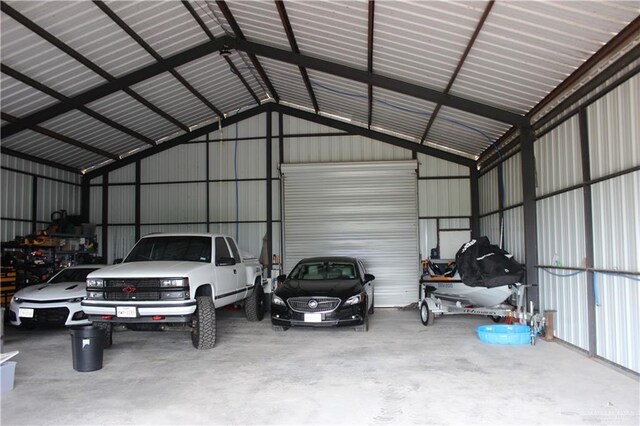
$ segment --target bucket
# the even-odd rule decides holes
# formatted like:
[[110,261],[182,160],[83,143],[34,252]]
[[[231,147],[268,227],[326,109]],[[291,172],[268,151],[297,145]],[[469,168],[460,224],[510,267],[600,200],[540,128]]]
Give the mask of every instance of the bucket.
[[14,385],[15,365],[16,367],[17,362],[13,361],[6,361],[0,365],[0,393],[4,393],[13,389]]
[[105,330],[91,326],[77,326],[71,328],[70,332],[72,340],[72,344],[73,366],[74,370],[81,372],[86,372],[98,370],[102,368],[103,360],[103,354],[105,335]]

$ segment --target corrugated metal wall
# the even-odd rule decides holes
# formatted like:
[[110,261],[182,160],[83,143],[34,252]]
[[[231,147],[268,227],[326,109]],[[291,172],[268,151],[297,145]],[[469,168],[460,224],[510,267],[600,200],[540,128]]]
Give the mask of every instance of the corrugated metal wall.
[[32,233],[34,181],[36,186],[36,204],[35,209],[36,231],[47,228],[52,212],[64,209],[71,215],[80,215],[80,175],[20,159],[3,154],[0,187],[0,215],[2,219],[0,225],[0,235],[1,241],[12,241],[17,236],[25,236]]

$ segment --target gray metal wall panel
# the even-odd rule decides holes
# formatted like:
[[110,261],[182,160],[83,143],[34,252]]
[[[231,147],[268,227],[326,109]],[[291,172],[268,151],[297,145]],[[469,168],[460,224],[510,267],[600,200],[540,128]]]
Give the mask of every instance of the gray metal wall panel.
[[437,233],[437,219],[420,219],[419,222],[420,256],[421,259],[428,259],[430,256],[430,252],[432,248],[436,248],[438,244]]
[[141,222],[146,224],[161,223],[202,222],[206,221],[206,183],[190,183],[188,184],[167,184],[147,185],[141,186]]
[[597,178],[640,165],[640,103],[640,75],[636,75],[590,106],[588,111],[591,169],[592,178]]
[[286,138],[284,146],[284,163],[344,162],[361,161],[411,160],[411,152],[407,150],[360,136],[321,136],[316,137]]
[[441,180],[419,180],[418,185],[419,213],[420,217],[429,216],[471,216],[470,195],[470,181],[467,179],[454,179],[448,180],[445,179]]
[[623,271],[640,272],[640,171],[632,173],[592,185],[593,224],[594,232],[594,267],[600,269],[610,269]]
[[623,277],[597,273],[596,296],[597,350],[597,355],[640,374],[640,316],[638,306],[640,306],[640,287],[637,276],[629,276]]
[[146,183],[175,182],[180,181],[206,180],[206,146],[204,142],[202,143],[180,145],[141,160],[141,182]]
[[136,171],[136,164],[134,163],[129,165],[119,168],[113,171],[109,172],[109,184],[122,183],[135,183]]
[[23,237],[32,233],[31,227],[31,223],[27,222],[16,221],[6,220],[0,220],[0,237],[2,242],[12,241],[18,236],[23,236]]
[[341,255],[362,257],[367,267],[376,277],[376,306],[402,306],[415,302],[417,293],[418,263],[418,242],[415,161],[398,162],[313,164],[299,165],[283,165],[285,196],[284,222],[285,226],[285,241],[284,266],[288,273],[301,258],[322,255]]
[[578,116],[576,115],[534,142],[534,149],[536,160],[536,195],[540,196],[572,186],[582,182],[582,167]]
[[[91,223],[98,224],[102,224],[102,208],[103,192],[101,186],[90,186],[90,197],[89,210],[90,208],[89,221]],[[96,180],[94,179],[92,183]]]
[[[109,186],[109,213],[108,211],[109,224],[135,224],[135,186],[131,185],[121,185],[115,186]],[[112,227],[109,228],[111,231]]]
[[108,234],[108,246],[107,263],[112,264],[115,259],[124,258],[131,249],[135,243],[135,227],[131,226],[110,226]]
[[487,236],[492,243],[498,243],[500,238],[500,226],[499,215],[498,213],[487,216],[480,219],[480,235]]
[[0,187],[2,188],[0,208],[1,217],[16,219],[31,220],[32,198],[32,176],[3,169],[1,172],[1,178]]
[[[155,233],[159,232],[170,233],[188,232],[197,233],[207,233],[207,228],[206,224],[174,224],[170,225],[166,224],[154,224],[152,225],[141,225],[141,236],[147,235],[151,233]],[[216,232],[214,229],[210,232]]]
[[587,291],[586,272],[578,272],[551,270],[540,270],[538,274],[539,280],[541,311],[555,310],[554,321],[554,335],[558,338],[588,351]]
[[583,190],[575,190],[541,200],[536,203],[537,214],[538,244],[538,262],[542,265],[573,267],[584,267],[585,255],[585,240]]
[[479,178],[479,200],[480,214],[485,214],[496,211],[499,207],[498,180],[498,172],[496,167],[491,170]]
[[440,229],[470,229],[470,219],[444,219],[440,219]]
[[522,175],[521,154],[519,153],[505,161],[503,170],[504,174],[505,208],[518,204],[523,202],[523,190]]
[[81,182],[81,176],[80,174],[67,171],[33,162],[4,154],[0,157],[2,166],[30,173],[62,180],[78,184]]
[[[211,232],[229,235],[235,238],[237,237],[238,246],[243,250],[248,252],[256,257],[260,255],[262,244],[262,239],[266,234],[266,223],[241,223],[237,228],[235,223],[231,224],[211,224],[210,226]],[[274,240],[274,249],[273,253],[281,253],[274,250],[276,242]],[[274,232],[274,237],[275,235],[279,241],[279,235]]]
[[[516,260],[521,263],[525,262],[524,229],[524,210],[522,206],[504,211],[504,249],[513,255]],[[496,239],[493,243],[499,243]]]
[[221,182],[211,183],[209,188],[210,194],[210,212],[212,221],[223,222],[236,222],[236,205],[238,205],[239,221],[266,221],[266,185],[265,181],[247,181],[245,182],[238,182],[237,190],[234,182]]
[[[209,150],[209,173],[210,179],[248,179],[262,179],[266,178],[266,140],[241,140],[236,143],[236,141],[228,141],[211,143]],[[235,129],[232,128],[228,130],[226,138],[235,138]],[[204,155],[202,155],[201,159],[204,159]]]
[[464,166],[434,157],[422,154],[418,154],[419,168],[419,177],[439,177],[462,176],[469,176],[470,171],[468,167]]
[[[75,185],[67,184],[46,179],[38,179],[37,204],[37,218],[39,221],[50,222],[52,212],[62,210],[66,210],[68,215],[80,215],[80,187]],[[44,226],[38,225],[39,229]]]

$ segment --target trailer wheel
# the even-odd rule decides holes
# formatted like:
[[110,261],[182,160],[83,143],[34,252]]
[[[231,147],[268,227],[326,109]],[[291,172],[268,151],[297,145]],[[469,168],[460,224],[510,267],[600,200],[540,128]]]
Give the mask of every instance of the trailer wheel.
[[421,307],[420,308],[420,315],[421,321],[424,326],[432,325],[435,319],[435,314],[431,311],[429,309],[427,303],[422,303]]

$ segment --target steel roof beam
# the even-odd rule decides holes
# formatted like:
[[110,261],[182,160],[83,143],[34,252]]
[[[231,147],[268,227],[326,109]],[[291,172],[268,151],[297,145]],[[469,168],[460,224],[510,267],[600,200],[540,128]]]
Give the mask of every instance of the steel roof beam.
[[[463,65],[481,30],[494,4],[494,0],[490,0],[487,5],[459,61],[443,93],[448,94]],[[442,106],[441,101],[436,106],[430,117],[426,128],[422,136],[420,143],[423,144]]]
[[0,153],[11,156],[33,162],[56,168],[62,170],[77,174],[82,174],[81,169],[77,169],[60,163],[23,153],[4,147],[0,147]]
[[[255,54],[251,52],[246,52],[248,55],[254,67],[267,87],[271,95],[277,103],[279,101],[279,97],[275,89]],[[237,22],[233,16],[229,8],[224,0],[216,0],[216,3],[222,12],[237,38],[245,40],[245,37]]]
[[[282,0],[274,0],[279,13],[280,18],[284,28],[292,50],[296,53],[300,53],[286,9]],[[299,67],[300,72],[316,113],[319,113],[319,106],[308,75],[307,70],[303,67]]]
[[[118,155],[105,151],[87,144],[37,125],[34,125],[29,128],[36,132],[57,140],[84,150],[89,151],[104,157],[112,159],[117,161],[121,158]],[[19,121],[19,119],[5,112],[0,113],[2,119],[11,122]]]
[[528,124],[528,119],[522,115],[478,102],[407,82],[357,69],[348,66],[309,56],[237,38],[229,38],[227,43],[229,47],[249,53],[266,57],[283,62],[321,71],[351,80],[383,88],[403,94],[443,105],[502,122],[516,125]]
[[[117,162],[106,165],[87,172],[85,175],[88,180],[114,170],[174,147],[180,144],[188,142],[196,138],[219,129],[219,122],[216,121],[208,125],[198,128],[187,134],[183,134],[172,139],[166,141],[159,145],[144,150],[123,158]],[[225,118],[220,119],[221,127],[225,127],[247,119],[266,111],[269,110],[271,103],[267,103]]]
[[[374,31],[373,33],[374,25],[374,16],[375,4],[374,0],[369,0],[368,5],[368,41],[367,45],[368,55],[368,64],[367,68],[369,73],[372,74],[373,72],[373,45]],[[370,128],[372,123],[373,93],[373,86],[370,84],[368,84],[368,116],[367,127]]]
[[348,132],[349,134],[358,135],[373,139],[409,150],[442,159],[469,167],[475,167],[476,163],[475,160],[424,145],[384,133],[372,130],[346,122],[283,105],[271,103],[270,108],[274,111],[302,119],[331,127]]
[[4,64],[0,64],[0,71],[5,74],[48,95],[57,99],[62,102],[70,104],[81,112],[103,123],[135,138],[143,142],[152,146],[156,145],[155,141],[98,113],[82,105],[75,105],[71,99],[64,95],[42,84]]
[[[96,73],[106,80],[111,84],[117,84],[117,79],[57,38],[27,18],[11,7],[5,2],[1,2],[0,7],[3,12],[71,57]],[[126,85],[119,88],[145,106],[183,130],[188,132],[189,128],[136,93]],[[21,124],[8,128],[6,136],[4,126],[2,133],[2,138],[28,127]],[[27,125],[37,124],[47,119],[35,122],[31,121],[31,115],[22,119],[27,121]],[[65,110],[61,108],[60,112],[48,116],[47,120],[74,108]],[[84,101],[82,104],[88,103]]]
[[[232,71],[239,79],[256,102],[256,104],[260,105],[261,101],[239,71],[233,62],[228,56],[224,56],[225,59]],[[208,28],[200,17],[193,8],[188,1],[184,0],[182,2],[185,7],[203,30],[211,40],[215,40],[215,36],[213,34]]]
[[[164,58],[160,55],[136,32],[121,18],[103,2],[101,1],[94,0],[94,4],[98,7],[113,21],[142,47],[158,62],[160,63],[164,62]],[[188,90],[219,117],[223,117],[224,114],[217,108],[178,73],[175,69],[169,67],[168,71]]]

